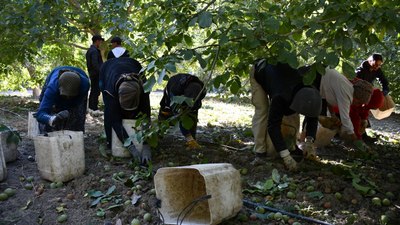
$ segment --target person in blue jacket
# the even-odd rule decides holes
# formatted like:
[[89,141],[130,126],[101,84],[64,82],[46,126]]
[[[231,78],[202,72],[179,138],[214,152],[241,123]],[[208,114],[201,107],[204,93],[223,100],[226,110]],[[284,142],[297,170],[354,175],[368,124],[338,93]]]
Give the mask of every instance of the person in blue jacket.
[[[100,73],[100,90],[102,91],[104,106],[104,125],[107,142],[107,147],[111,148],[112,129],[114,130],[119,140],[123,143],[129,138],[129,136],[122,123],[122,119],[136,119],[143,115],[148,120],[148,124],[143,124],[141,128],[145,129],[149,126],[151,113],[149,93],[144,93],[143,84],[147,81],[144,75],[140,73],[142,66],[138,61],[128,57],[108,59],[101,68]],[[151,151],[150,147],[146,141],[144,141],[142,150],[139,152],[132,141],[127,148],[135,160],[138,159],[144,164],[148,164],[151,160]]]
[[44,134],[48,132],[59,130],[85,131],[86,106],[88,93],[90,85],[88,77],[82,69],[70,66],[63,66],[53,69],[47,77],[39,98],[40,103],[39,108],[35,116],[39,124],[40,132]]

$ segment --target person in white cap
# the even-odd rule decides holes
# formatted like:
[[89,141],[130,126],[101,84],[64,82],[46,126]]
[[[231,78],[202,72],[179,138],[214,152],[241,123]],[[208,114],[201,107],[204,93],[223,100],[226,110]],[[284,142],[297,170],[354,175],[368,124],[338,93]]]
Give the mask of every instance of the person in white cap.
[[39,98],[40,103],[39,108],[35,116],[40,125],[40,129],[41,133],[44,133],[63,129],[77,131],[84,131],[88,90],[90,86],[89,79],[85,72],[80,68],[69,66],[62,66],[54,69],[47,77]]
[[127,49],[121,46],[122,41],[120,37],[115,37],[111,39],[112,50],[110,51],[109,52],[107,56],[107,60],[114,58],[125,57],[129,57],[129,53]]

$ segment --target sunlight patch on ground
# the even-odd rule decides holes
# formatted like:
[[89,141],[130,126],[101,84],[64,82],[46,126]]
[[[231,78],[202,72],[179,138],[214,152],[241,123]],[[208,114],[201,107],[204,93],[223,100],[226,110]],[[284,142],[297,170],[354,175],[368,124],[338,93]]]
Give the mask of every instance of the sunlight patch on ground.
[[[251,126],[251,120],[254,112],[254,108],[250,105],[242,104],[226,103],[206,97],[202,102],[202,107],[199,111],[199,126],[205,126],[209,125],[216,126],[222,126],[226,125],[233,126]],[[162,97],[162,92],[152,92],[150,95],[150,101],[151,105],[152,113],[157,115],[160,107],[160,101]]]

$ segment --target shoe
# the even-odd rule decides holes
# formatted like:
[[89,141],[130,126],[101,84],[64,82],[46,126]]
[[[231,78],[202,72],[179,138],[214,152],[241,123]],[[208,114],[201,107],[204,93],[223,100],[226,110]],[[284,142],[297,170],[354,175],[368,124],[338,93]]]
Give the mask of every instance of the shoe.
[[186,142],[187,149],[192,150],[196,150],[201,148],[201,147],[197,142],[196,140],[191,140]]

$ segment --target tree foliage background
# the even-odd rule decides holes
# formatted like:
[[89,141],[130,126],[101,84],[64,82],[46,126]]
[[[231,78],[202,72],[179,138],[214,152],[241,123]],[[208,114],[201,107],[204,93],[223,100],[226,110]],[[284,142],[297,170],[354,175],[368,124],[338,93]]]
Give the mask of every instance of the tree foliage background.
[[[86,69],[84,55],[91,42],[92,34],[101,33],[107,40],[101,48],[104,55],[109,51],[109,41],[114,34],[120,36],[124,41],[123,45],[130,51],[131,55],[145,65],[148,78],[147,90],[151,90],[155,84],[178,72],[188,72],[196,74],[208,82],[208,87],[216,90],[229,91],[232,95],[248,94],[248,74],[250,66],[255,59],[266,57],[273,61],[284,61],[295,67],[315,63],[315,70],[321,70],[319,65],[324,64],[336,67],[349,77],[355,76],[354,69],[373,52],[381,52],[386,60],[383,69],[390,82],[393,97],[399,102],[400,98],[399,60],[400,28],[400,6],[396,0],[337,0],[333,1],[323,0],[207,0],[20,0],[0,0],[1,7],[0,34],[0,89],[20,89],[40,86],[48,72],[55,66],[64,65],[72,65]],[[308,75],[306,82],[313,79],[313,74]]]

